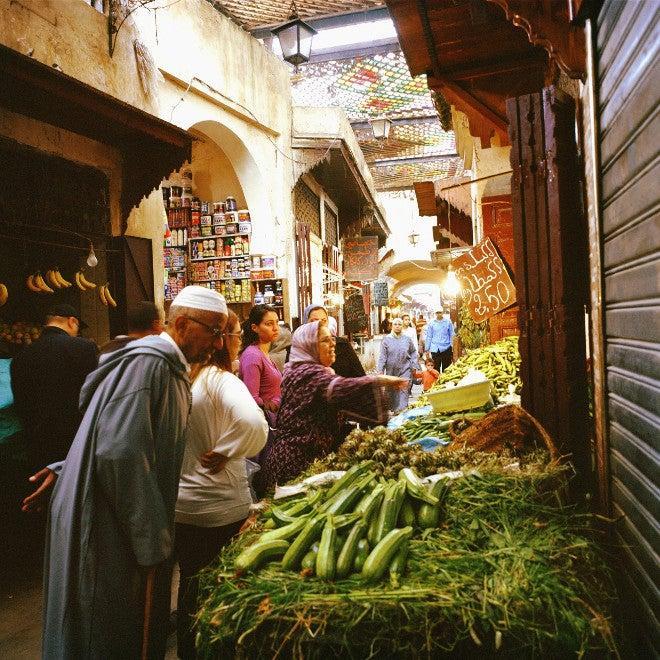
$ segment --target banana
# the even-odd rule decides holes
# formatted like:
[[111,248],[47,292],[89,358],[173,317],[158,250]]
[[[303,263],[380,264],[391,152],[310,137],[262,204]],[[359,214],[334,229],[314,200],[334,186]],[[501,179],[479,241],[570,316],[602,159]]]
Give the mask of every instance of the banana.
[[91,289],[96,288],[97,284],[86,279],[84,273],[81,271],[79,271],[80,277],[79,275],[79,280],[82,285],[87,289]]
[[98,291],[99,297],[102,303],[106,306],[108,305],[108,302],[105,295],[105,285],[101,285],[98,289]]
[[72,286],[72,283],[66,280],[62,275],[58,267],[53,272],[59,283],[62,287],[68,288]]
[[108,304],[113,307],[117,307],[117,303],[116,302],[112,296],[109,290],[108,285],[105,285],[104,290],[105,300],[106,298],[107,304]]
[[30,291],[37,293],[41,293],[42,292],[37,286],[34,281],[35,275],[29,275],[26,280],[26,285]]
[[4,305],[7,301],[8,297],[8,290],[5,284],[1,283],[0,284],[0,306]]
[[54,291],[51,287],[47,285],[40,273],[37,273],[33,278],[34,283],[42,292],[49,293],[54,293]]
[[62,286],[57,279],[52,268],[46,271],[45,279],[48,283],[53,289],[58,289],[62,288]]
[[77,287],[82,291],[87,291],[86,287],[84,287],[80,281],[80,271],[79,271],[75,273],[75,282]]

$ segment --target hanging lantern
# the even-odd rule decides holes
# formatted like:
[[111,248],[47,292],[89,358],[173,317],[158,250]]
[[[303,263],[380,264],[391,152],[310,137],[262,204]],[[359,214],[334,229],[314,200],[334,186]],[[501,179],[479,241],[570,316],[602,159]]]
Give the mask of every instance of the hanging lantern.
[[451,263],[450,263],[447,269],[447,274],[444,282],[441,288],[444,295],[451,298],[455,298],[460,293],[461,287],[455,271]]
[[375,139],[380,140],[387,140],[392,122],[386,117],[379,117],[381,118],[370,119],[369,122],[371,126],[373,133]]
[[283,59],[296,67],[301,64],[308,62],[310,58],[313,37],[317,34],[317,31],[299,18],[295,2],[292,2],[291,11],[288,22],[278,27],[271,31],[274,36],[278,38],[283,55]]
[[413,231],[414,232],[409,235],[409,241],[412,246],[416,246],[418,244],[419,238],[419,234]]

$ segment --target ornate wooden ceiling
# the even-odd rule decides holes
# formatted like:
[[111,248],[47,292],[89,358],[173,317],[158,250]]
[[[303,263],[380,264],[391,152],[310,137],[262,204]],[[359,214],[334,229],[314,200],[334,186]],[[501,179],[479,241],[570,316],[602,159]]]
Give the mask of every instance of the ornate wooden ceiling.
[[399,39],[412,75],[427,74],[429,87],[439,92],[452,104],[468,116],[472,135],[480,138],[483,147],[489,147],[491,138],[498,136],[500,144],[508,144],[505,99],[537,91],[556,77],[559,67],[572,77],[582,77],[584,73],[584,35],[582,29],[570,24],[567,0],[425,0],[386,0],[397,29]]

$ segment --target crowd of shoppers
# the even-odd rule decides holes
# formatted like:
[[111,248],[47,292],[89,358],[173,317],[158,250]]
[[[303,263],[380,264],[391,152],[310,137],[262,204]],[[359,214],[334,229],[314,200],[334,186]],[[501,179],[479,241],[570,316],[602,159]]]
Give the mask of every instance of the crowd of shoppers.
[[[453,336],[453,324],[440,311],[427,327],[421,318],[386,318],[377,375],[367,375],[349,339],[337,335],[337,322],[320,303],[308,305],[294,334],[271,306],[255,305],[242,325],[219,293],[197,285],[184,288],[169,308],[166,327],[159,307],[146,300],[128,311],[128,330],[98,350],[92,341],[79,336],[83,322],[74,307],[59,304],[48,312],[42,336],[11,362],[10,379],[18,419],[23,426],[36,490],[23,500],[25,512],[48,508],[45,549],[43,657],[163,657],[168,632],[171,578],[175,561],[180,569],[177,624],[178,656],[184,660],[195,659],[194,617],[197,607],[197,575],[240,530],[254,501],[248,459],[255,456],[261,465],[253,486],[263,492],[296,476],[317,459],[336,449],[345,437],[347,420],[378,424],[406,406],[413,378],[421,379],[426,391],[446,366]],[[420,372],[417,359],[428,352],[432,357]]]

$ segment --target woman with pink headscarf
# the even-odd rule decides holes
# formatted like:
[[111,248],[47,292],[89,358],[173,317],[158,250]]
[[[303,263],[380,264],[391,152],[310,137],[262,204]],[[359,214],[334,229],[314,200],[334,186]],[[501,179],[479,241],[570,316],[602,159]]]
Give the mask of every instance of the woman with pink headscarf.
[[272,443],[265,450],[259,475],[259,488],[264,491],[278,484],[283,484],[299,475],[316,459],[334,450],[343,441],[340,417],[379,423],[386,421],[388,396],[386,390],[407,388],[407,381],[391,376],[365,376],[351,379],[337,376],[330,366],[335,360],[335,337],[331,334],[326,321],[312,321],[299,327],[293,335],[291,352],[282,383],[282,400]]

